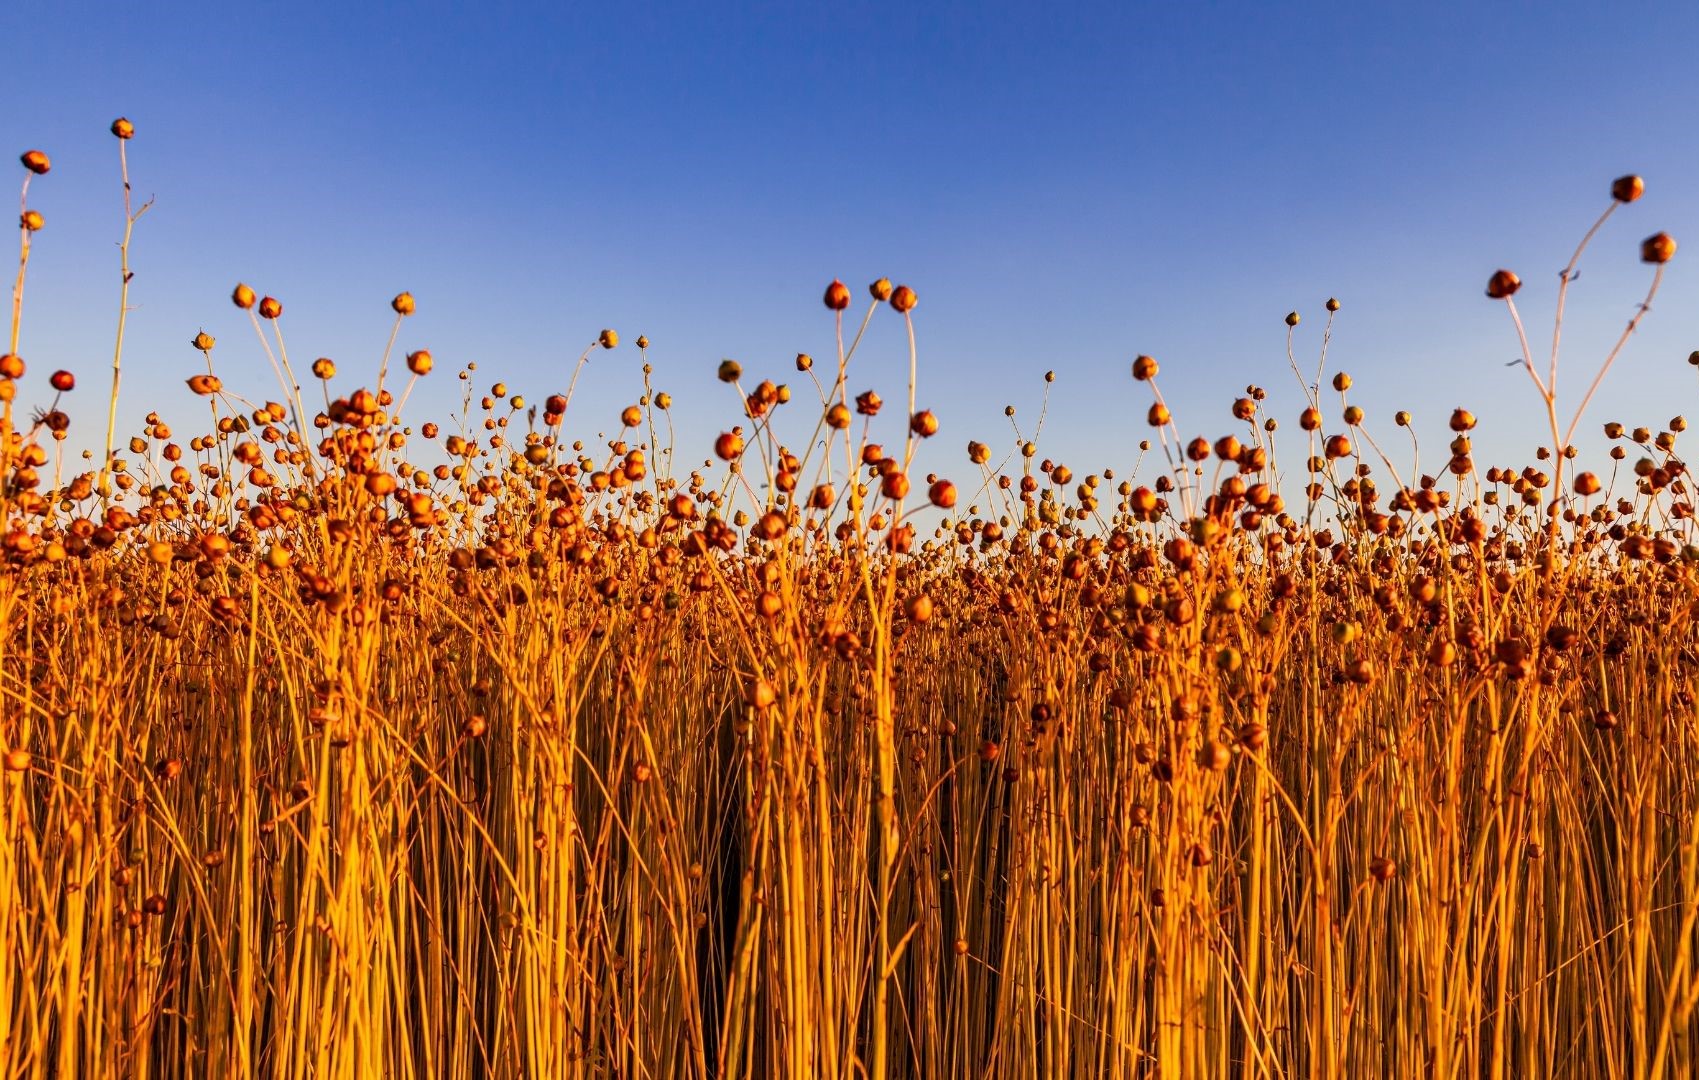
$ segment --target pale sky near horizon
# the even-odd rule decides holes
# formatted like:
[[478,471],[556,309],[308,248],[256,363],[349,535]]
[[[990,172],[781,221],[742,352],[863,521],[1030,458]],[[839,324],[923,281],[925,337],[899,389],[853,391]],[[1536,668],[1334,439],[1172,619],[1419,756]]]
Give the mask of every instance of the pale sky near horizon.
[[[675,397],[682,467],[701,461],[738,406],[713,373],[722,356],[799,389],[795,353],[831,354],[831,322],[819,295],[835,276],[853,286],[859,312],[867,282],[884,274],[919,291],[920,398],[944,423],[922,466],[965,478],[967,439],[1010,445],[1004,404],[1031,430],[1048,368],[1057,371],[1042,450],[1084,472],[1132,466],[1150,397],[1127,373],[1138,352],[1161,359],[1163,390],[1188,435],[1231,431],[1230,401],[1254,382],[1293,438],[1301,400],[1285,357],[1283,316],[1296,308],[1303,367],[1312,368],[1329,295],[1342,300],[1330,367],[1349,371],[1376,438],[1406,467],[1409,442],[1391,424],[1396,408],[1415,412],[1427,469],[1441,467],[1451,408],[1476,411],[1481,464],[1527,462],[1545,423],[1504,311],[1482,289],[1500,265],[1522,274],[1521,304],[1543,369],[1557,272],[1623,172],[1642,172],[1648,191],[1601,232],[1571,293],[1559,411],[1572,406],[1645,290],[1638,242],[1662,228],[1684,241],[1653,310],[1583,423],[1583,454],[1599,462],[1603,420],[1659,426],[1694,407],[1699,375],[1684,359],[1699,343],[1699,95],[1692,91],[1699,7],[1507,6],[1011,5],[491,5],[473,15],[454,5],[90,5],[13,0],[0,14],[9,51],[0,148],[46,150],[55,166],[29,193],[48,222],[32,253],[20,352],[30,364],[22,400],[44,403],[49,371],[72,369],[76,445],[97,445],[104,427],[122,226],[113,117],[135,121],[129,161],[137,195],[158,200],[136,228],[121,432],[132,434],[152,407],[192,434],[205,412],[181,382],[201,364],[188,339],[206,328],[226,384],[257,399],[277,396],[263,353],[227,294],[239,279],[281,299],[292,360],[336,357],[346,391],[374,373],[398,289],[419,299],[399,346],[432,349],[438,368],[407,409],[415,421],[459,408],[458,365],[477,360],[479,393],[498,377],[536,401],[564,386],[576,355],[607,325],[628,343],[592,359],[568,431],[589,441],[641,392],[633,339],[648,334],[657,385]],[[907,362],[899,318],[882,311],[849,382],[891,401],[883,436],[897,439]],[[796,405],[788,429],[805,438],[814,410]]]

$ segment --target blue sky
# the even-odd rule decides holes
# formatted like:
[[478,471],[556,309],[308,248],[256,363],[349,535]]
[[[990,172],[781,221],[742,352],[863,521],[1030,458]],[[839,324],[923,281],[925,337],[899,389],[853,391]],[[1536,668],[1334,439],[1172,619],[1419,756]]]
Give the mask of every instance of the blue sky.
[[[1637,243],[1660,228],[1694,244],[1672,263],[1658,304],[1588,416],[1657,426],[1692,405],[1699,383],[1684,357],[1698,345],[1699,132],[1699,6],[1463,5],[1393,12],[1387,5],[1289,6],[776,5],[492,5],[474,15],[450,5],[84,5],[13,0],[0,13],[9,49],[0,146],[48,151],[55,167],[30,193],[48,220],[32,259],[21,353],[31,365],[24,396],[43,399],[50,370],[73,369],[79,436],[99,442],[117,296],[116,241],[122,229],[112,117],[136,122],[129,160],[137,194],[158,199],[137,229],[122,431],[154,406],[190,434],[201,409],[181,382],[200,362],[186,343],[201,327],[219,337],[218,369],[233,389],[275,397],[264,356],[227,294],[238,279],[282,299],[292,358],[335,357],[348,390],[376,366],[398,289],[419,298],[400,345],[432,349],[439,367],[408,411],[417,420],[458,406],[461,361],[536,398],[563,387],[576,356],[604,325],[652,338],[657,385],[675,395],[683,463],[704,455],[737,406],[712,375],[721,357],[794,384],[793,355],[832,349],[820,291],[835,276],[856,288],[883,274],[917,288],[922,402],[940,412],[944,429],[924,465],[964,476],[967,438],[1008,444],[1005,403],[1035,415],[1046,369],[1057,371],[1043,449],[1082,472],[1133,463],[1149,397],[1127,374],[1134,354],[1154,353],[1183,432],[1216,435],[1232,429],[1226,408],[1247,383],[1262,384],[1293,435],[1300,399],[1284,356],[1284,314],[1301,310],[1300,351],[1313,355],[1329,295],[1344,302],[1332,350],[1384,446],[1398,445],[1390,414],[1409,407],[1437,468],[1454,405],[1477,412],[1482,463],[1523,463],[1544,422],[1503,309],[1481,293],[1497,266],[1518,270],[1536,353],[1547,338],[1557,271],[1623,171],[1644,173],[1649,191],[1604,230],[1572,291],[1560,395],[1571,407],[1648,282]],[[572,432],[589,438],[638,394],[635,349],[596,356],[581,386]],[[899,320],[882,312],[850,381],[900,401],[906,365]]]

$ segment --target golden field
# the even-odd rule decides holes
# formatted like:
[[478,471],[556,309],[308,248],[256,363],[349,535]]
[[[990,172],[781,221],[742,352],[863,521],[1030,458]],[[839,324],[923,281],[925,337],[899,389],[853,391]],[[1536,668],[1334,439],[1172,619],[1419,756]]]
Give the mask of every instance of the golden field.
[[[114,431],[124,359],[120,313],[110,394],[71,425],[72,375],[27,369],[20,341],[30,249],[52,235],[27,198],[52,163],[28,153],[0,442],[0,1074],[9,1077],[1204,1077],[1679,1077],[1697,1069],[1699,551],[1677,417],[1658,430],[1609,427],[1616,449],[1590,471],[1567,450],[1587,400],[1558,407],[1556,371],[1527,346],[1507,271],[1487,291],[1509,306],[1552,441],[1514,468],[1475,461],[1464,410],[1425,448],[1408,416],[1373,426],[1351,402],[1349,376],[1292,357],[1308,408],[1273,419],[1254,387],[1219,417],[1170,416],[1154,359],[1133,363],[1151,436],[1135,476],[1077,475],[1029,441],[967,444],[900,386],[883,402],[858,379],[854,349],[872,318],[907,322],[912,373],[917,294],[905,286],[826,290],[837,355],[798,359],[789,387],[720,369],[741,404],[701,471],[674,470],[670,404],[645,363],[611,441],[579,444],[570,383],[526,396],[465,371],[466,410],[428,423],[403,411],[417,379],[450,377],[427,352],[292,365],[279,301],[236,288],[278,378],[222,370],[210,336],[183,375],[206,409],[192,430]],[[917,445],[951,442],[952,479],[911,468]],[[1659,233],[1641,247],[1655,291],[1675,242]],[[1643,191],[1627,177],[1613,185],[1603,220]],[[585,351],[646,349],[605,330]],[[1582,365],[1596,388],[1618,353]],[[391,303],[397,330],[416,306],[405,292]]]

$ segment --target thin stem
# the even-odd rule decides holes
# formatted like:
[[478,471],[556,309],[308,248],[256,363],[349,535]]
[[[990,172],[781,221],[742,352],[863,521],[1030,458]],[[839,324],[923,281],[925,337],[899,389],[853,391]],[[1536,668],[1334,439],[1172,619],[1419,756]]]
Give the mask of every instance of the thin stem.
[[580,357],[574,370],[565,398],[567,405],[561,412],[563,419],[570,405],[580,373],[587,363],[589,355],[599,346],[599,342],[591,344]]
[[1551,394],[1555,397],[1558,359],[1567,290],[1575,275],[1575,270],[1582,255],[1589,243],[1620,203],[1613,199],[1611,203],[1582,238],[1565,269],[1560,272],[1560,285],[1557,298],[1549,372],[1547,384]]
[[1659,263],[1647,293],[1599,370],[1581,401],[1573,417],[1563,441],[1567,445],[1590,401],[1606,374],[1650,307],[1652,301],[1659,288],[1664,271],[1664,265]]
[[1522,352],[1525,369],[1539,390],[1542,397],[1549,398],[1550,394],[1545,384],[1536,371],[1532,361],[1532,355],[1525,328],[1512,298],[1506,297],[1505,302],[1514,324]]
[[[22,219],[27,211],[27,195],[32,174],[26,172],[20,195],[20,259],[13,294],[12,313],[8,353],[16,355],[20,335],[22,298],[31,246],[30,231]],[[13,440],[13,394],[9,393],[4,398],[3,413],[0,417],[0,472],[10,466]]]
[[110,497],[109,477],[113,453],[117,407],[121,380],[121,361],[128,311],[128,292],[133,276],[128,263],[128,252],[135,223],[152,205],[151,199],[138,210],[132,212],[132,189],[127,170],[127,140],[119,139],[120,164],[124,198],[125,228],[120,247],[121,277],[120,302],[113,358],[113,371],[104,452],[97,488],[103,500]]
[[402,320],[405,316],[398,312],[381,359],[375,393],[381,393],[387,372],[387,368],[399,331]]

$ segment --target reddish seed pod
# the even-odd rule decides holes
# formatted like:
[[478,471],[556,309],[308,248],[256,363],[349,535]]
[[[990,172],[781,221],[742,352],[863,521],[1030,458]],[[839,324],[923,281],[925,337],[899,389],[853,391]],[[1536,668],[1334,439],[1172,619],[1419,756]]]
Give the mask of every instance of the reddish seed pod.
[[1486,289],[1487,297],[1494,299],[1510,299],[1520,288],[1520,278],[1510,270],[1500,269],[1491,276]]
[[749,682],[746,687],[745,697],[748,705],[758,711],[767,709],[776,703],[777,693],[772,683],[765,679],[757,678]]
[[1659,232],[1648,238],[1641,244],[1641,258],[1643,262],[1659,265],[1669,262],[1676,250],[1677,243],[1667,232]]

